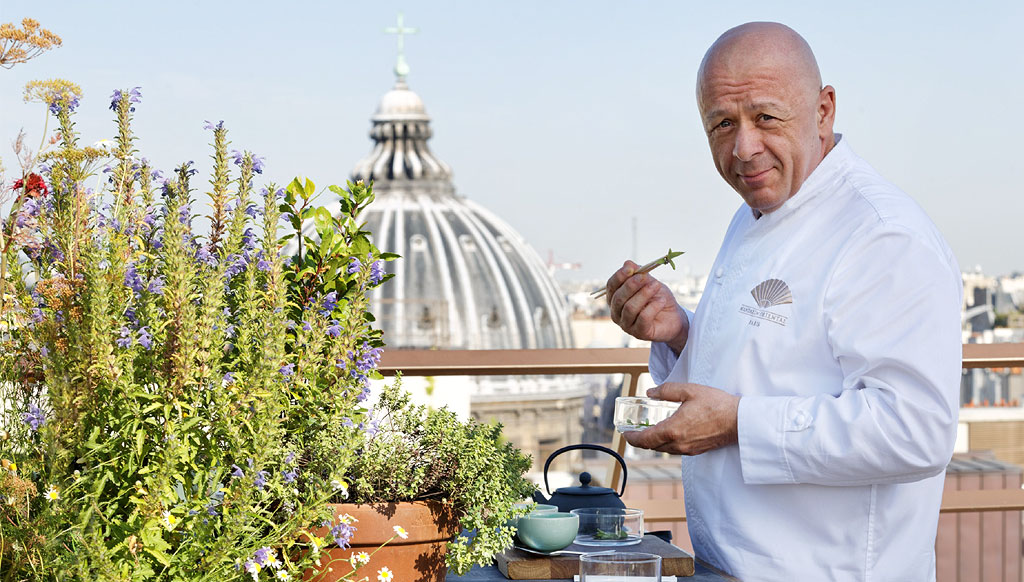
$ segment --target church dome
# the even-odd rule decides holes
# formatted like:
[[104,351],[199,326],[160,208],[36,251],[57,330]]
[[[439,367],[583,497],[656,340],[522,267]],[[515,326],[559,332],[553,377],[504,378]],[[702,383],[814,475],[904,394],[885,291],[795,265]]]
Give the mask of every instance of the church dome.
[[429,121],[422,99],[414,92],[408,89],[404,81],[399,81],[394,88],[385,94],[382,98],[373,119],[409,120]]
[[430,120],[422,101],[400,77],[394,88],[384,95],[372,119],[370,136],[374,143],[373,151],[352,170],[352,180],[373,181],[376,198],[362,216],[378,248],[401,255],[401,259],[387,263],[386,268],[397,276],[388,283],[376,289],[371,297],[372,308],[390,349],[417,348],[486,349],[559,348],[574,347],[565,298],[539,256],[512,227],[484,207],[455,193],[450,167],[431,152],[426,141],[431,137]]

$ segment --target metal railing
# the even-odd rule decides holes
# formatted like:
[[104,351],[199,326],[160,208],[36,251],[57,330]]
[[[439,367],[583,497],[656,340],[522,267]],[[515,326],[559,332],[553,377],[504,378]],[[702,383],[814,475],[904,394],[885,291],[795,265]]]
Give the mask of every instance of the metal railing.
[[[485,350],[385,350],[379,370],[387,377],[399,371],[405,376],[566,375],[587,374],[625,374],[629,380],[623,383],[622,395],[636,395],[640,376],[648,371],[648,348],[603,348],[597,349]],[[940,511],[949,513],[1024,510],[1024,490],[1018,489],[995,490],[944,491]],[[1000,344],[963,344],[963,368],[1024,367],[1024,343],[1004,343]],[[660,521],[685,521],[684,504],[647,501],[648,507],[642,507],[649,519]],[[615,489],[620,479],[618,464],[613,462],[606,481]],[[623,454],[626,444],[616,432],[612,448]]]

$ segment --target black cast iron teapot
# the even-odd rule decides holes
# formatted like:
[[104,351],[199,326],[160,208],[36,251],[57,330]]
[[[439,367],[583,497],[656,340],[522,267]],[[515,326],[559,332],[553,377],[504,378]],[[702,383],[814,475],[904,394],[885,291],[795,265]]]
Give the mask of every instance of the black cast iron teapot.
[[[560,512],[567,512],[572,509],[583,508],[625,508],[620,496],[625,492],[627,472],[626,464],[620,455],[608,448],[600,445],[586,444],[568,445],[557,450],[548,457],[544,467],[544,482],[546,491],[551,497],[546,500],[539,490],[533,494],[533,500],[538,503],[549,504],[557,506]],[[588,472],[581,473],[579,477],[581,485],[572,487],[564,487],[557,489],[552,495],[548,483],[548,470],[553,459],[564,452],[578,449],[585,449],[603,451],[613,456],[622,467],[622,489],[617,493],[612,489],[605,487],[590,486],[591,476]]]

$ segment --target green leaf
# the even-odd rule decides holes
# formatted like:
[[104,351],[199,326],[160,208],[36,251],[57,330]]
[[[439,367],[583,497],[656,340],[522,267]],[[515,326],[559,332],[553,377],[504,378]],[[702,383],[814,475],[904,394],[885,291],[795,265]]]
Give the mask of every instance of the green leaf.
[[334,232],[333,228],[328,228],[323,231],[323,233],[321,237],[320,250],[322,256],[329,256],[332,250],[331,246],[334,238]]
[[317,207],[314,211],[314,219],[317,230],[323,236],[326,231],[333,228],[333,218],[328,210],[323,207]]
[[285,200],[288,204],[293,206],[296,203],[297,197],[303,193],[303,187],[298,177],[296,177],[286,188]]
[[306,178],[305,183],[303,190],[303,199],[308,201],[314,196],[315,192],[315,186],[313,182],[308,178]]

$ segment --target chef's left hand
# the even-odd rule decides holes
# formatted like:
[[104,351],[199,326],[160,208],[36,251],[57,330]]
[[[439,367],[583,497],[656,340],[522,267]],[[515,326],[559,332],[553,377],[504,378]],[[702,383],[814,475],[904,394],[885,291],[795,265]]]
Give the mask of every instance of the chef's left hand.
[[737,416],[740,397],[712,387],[698,384],[669,382],[648,390],[647,395],[652,398],[682,402],[677,411],[667,419],[642,431],[624,433],[624,437],[631,446],[675,454],[695,455],[738,442]]

